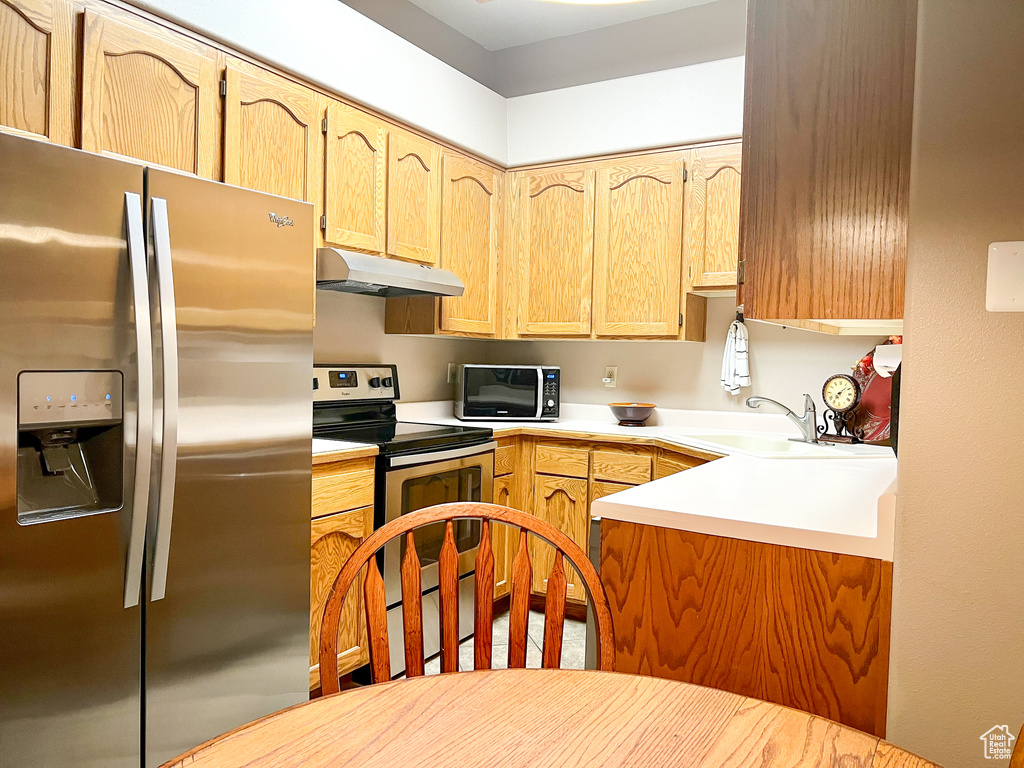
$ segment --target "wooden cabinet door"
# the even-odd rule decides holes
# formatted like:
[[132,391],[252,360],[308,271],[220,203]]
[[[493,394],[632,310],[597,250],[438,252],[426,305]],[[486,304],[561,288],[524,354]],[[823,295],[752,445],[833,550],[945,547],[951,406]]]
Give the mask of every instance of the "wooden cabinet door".
[[494,335],[497,331],[498,226],[500,214],[500,195],[501,173],[493,168],[454,152],[445,151],[443,164],[441,256],[440,265],[460,277],[466,287],[462,297],[442,298],[440,304],[440,329],[444,331]]
[[[492,523],[492,545],[495,563],[495,581],[494,598],[497,599],[510,593],[511,585],[510,579],[512,555],[511,548],[519,531],[514,527],[499,523]],[[514,485],[514,474],[494,478],[493,493],[493,503],[502,506],[518,508],[515,500]]]
[[87,9],[85,16],[82,70],[81,139],[82,149],[128,157],[210,178],[214,178],[219,147],[217,137],[218,83],[213,59],[198,49],[171,42],[169,33],[150,33],[110,20]]
[[684,224],[684,247],[688,255],[687,262],[691,271],[690,282],[694,287],[736,286],[737,276],[741,166],[741,143],[696,149],[689,170],[689,176],[686,186],[687,212]]
[[0,50],[2,57],[3,81],[0,85],[0,131],[15,133],[67,145],[73,144],[73,91],[74,77],[73,9],[70,0],[0,0]]
[[[319,644],[323,610],[332,585],[345,562],[363,540],[373,529],[373,507],[364,508],[314,519],[311,524],[310,657],[310,690],[319,687]],[[369,662],[362,581],[361,574],[352,587],[343,607],[338,634],[338,658],[339,676],[347,673]]]
[[518,334],[526,336],[555,336],[590,335],[591,328],[594,246],[594,171],[590,169],[567,168],[520,172],[516,175],[513,207],[515,263],[519,272],[518,305]]
[[675,336],[679,330],[682,208],[683,204],[683,161],[680,153],[665,153],[653,156],[629,158],[608,163],[598,170],[595,211],[594,331],[599,336]]
[[386,214],[386,178],[388,166],[388,130],[383,121],[340,102],[331,102],[327,112],[324,218],[324,237],[327,243],[373,254],[382,254],[385,250]]
[[[588,483],[586,479],[541,475],[536,475],[534,483],[534,514],[559,528],[577,543],[586,553],[588,544],[589,515]],[[533,574],[532,592],[546,593],[546,584],[554,559],[555,549],[530,535],[529,543]],[[568,580],[567,594],[570,599],[581,601],[586,599],[585,589],[577,572],[566,563],[566,572]]]
[[744,185],[741,207],[741,258],[745,263],[742,297],[747,318],[770,320],[886,320],[902,318],[904,306],[917,13],[917,0],[866,3],[844,1],[809,3],[798,0],[752,0],[748,3],[743,144]]
[[319,135],[319,120],[315,92],[264,70],[236,60],[229,60],[226,69],[226,92],[224,114],[224,179],[226,183],[285,197],[309,201],[314,190],[312,166]]
[[408,132],[396,129],[391,132],[388,162],[387,255],[430,264],[438,264],[440,250],[440,239],[442,160],[441,147],[435,143]]

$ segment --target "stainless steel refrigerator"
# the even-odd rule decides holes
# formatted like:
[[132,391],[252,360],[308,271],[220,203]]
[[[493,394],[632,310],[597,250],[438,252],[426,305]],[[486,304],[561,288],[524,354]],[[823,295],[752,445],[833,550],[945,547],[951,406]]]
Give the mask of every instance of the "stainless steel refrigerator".
[[307,698],[313,266],[312,213],[310,205],[22,138],[0,135],[0,766],[151,767],[233,727]]

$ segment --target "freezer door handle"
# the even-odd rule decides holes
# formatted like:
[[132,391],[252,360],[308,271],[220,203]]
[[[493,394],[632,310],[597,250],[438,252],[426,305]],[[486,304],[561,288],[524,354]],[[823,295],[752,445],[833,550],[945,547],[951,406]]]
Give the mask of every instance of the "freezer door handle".
[[138,389],[137,398],[134,493],[132,503],[125,572],[124,607],[131,608],[139,604],[141,588],[152,467],[153,427],[154,368],[152,342],[152,330],[147,271],[147,255],[143,224],[142,199],[138,193],[125,192],[125,210],[127,243],[134,307]]
[[151,198],[151,231],[154,257],[156,284],[160,310],[160,335],[162,351],[162,431],[160,461],[159,487],[153,531],[152,568],[150,600],[155,601],[165,597],[173,512],[177,450],[178,420],[178,347],[174,287],[167,206],[166,199]]

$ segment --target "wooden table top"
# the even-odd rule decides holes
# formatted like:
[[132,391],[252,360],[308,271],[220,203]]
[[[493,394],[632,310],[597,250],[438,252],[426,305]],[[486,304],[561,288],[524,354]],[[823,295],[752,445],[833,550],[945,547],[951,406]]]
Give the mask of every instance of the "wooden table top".
[[528,669],[469,672],[413,678],[353,690],[308,702],[269,716],[201,746],[166,765],[194,767],[379,766],[459,768],[537,766],[565,767],[578,766],[679,766],[707,768],[842,766],[846,768],[927,768],[935,765],[870,735],[803,712],[714,689],[663,679],[593,671]]

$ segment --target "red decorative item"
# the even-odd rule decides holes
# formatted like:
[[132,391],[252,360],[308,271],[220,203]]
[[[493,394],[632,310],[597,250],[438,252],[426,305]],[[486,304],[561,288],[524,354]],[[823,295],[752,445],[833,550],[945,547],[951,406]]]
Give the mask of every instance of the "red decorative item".
[[[852,374],[862,390],[860,401],[852,413],[851,421],[854,432],[863,442],[880,442],[889,440],[892,393],[892,377],[880,377],[873,366],[874,349],[854,365]],[[891,336],[884,344],[902,344],[902,336]]]

